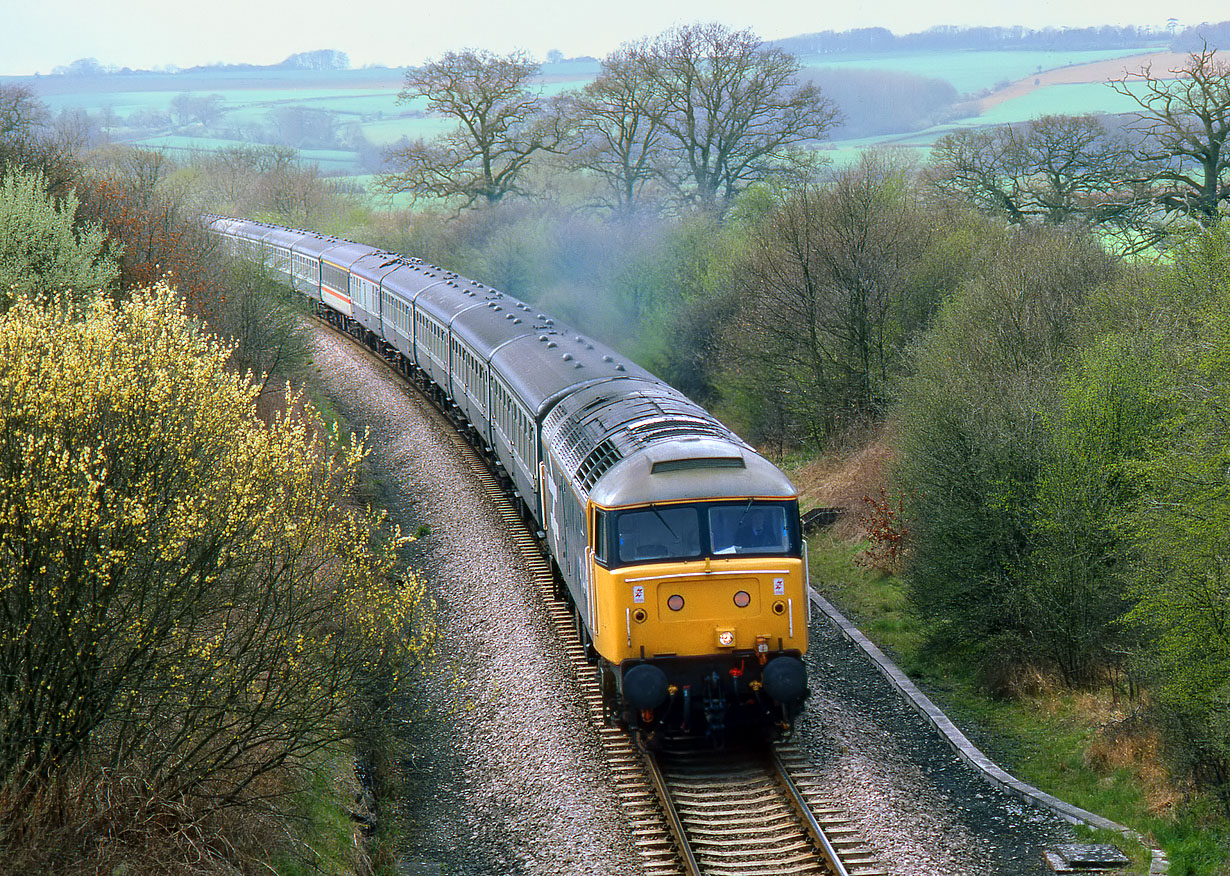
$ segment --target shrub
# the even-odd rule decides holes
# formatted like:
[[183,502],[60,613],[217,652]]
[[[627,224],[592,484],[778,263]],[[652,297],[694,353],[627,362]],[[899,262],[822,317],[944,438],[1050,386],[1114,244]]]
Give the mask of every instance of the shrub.
[[45,869],[101,852],[91,823],[75,825],[62,844],[44,839],[55,826],[29,820],[40,812],[52,819],[58,806],[32,804],[79,794],[126,801],[123,808],[190,843],[192,830],[167,827],[201,813],[273,801],[307,757],[353,734],[354,698],[374,675],[391,685],[429,645],[431,627],[419,621],[423,590],[397,570],[398,534],[381,535],[379,516],[348,504],[364,448],[322,432],[294,397],[268,427],[254,416],[257,389],[224,368],[231,350],[196,329],[175,292],[160,286],[118,305],[100,297],[79,320],[67,306],[39,307],[23,297],[0,319],[0,854],[41,850]]

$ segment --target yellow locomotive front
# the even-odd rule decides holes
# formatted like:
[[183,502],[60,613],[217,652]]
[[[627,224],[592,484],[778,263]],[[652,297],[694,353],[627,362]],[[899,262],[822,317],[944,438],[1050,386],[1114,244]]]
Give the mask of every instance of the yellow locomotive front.
[[808,690],[801,657],[807,647],[808,598],[797,501],[793,488],[779,471],[753,452],[714,447],[709,441],[659,446],[615,469],[589,497],[588,605],[593,648],[604,667],[611,697],[623,721],[650,732],[723,734],[732,724],[788,730]]
[[646,734],[724,735],[735,724],[788,731],[808,692],[803,657],[807,647],[808,597],[796,489],[780,470],[707,412],[671,388],[641,375],[596,382],[568,393],[543,419],[540,517],[548,544],[601,674],[608,703],[618,719]]

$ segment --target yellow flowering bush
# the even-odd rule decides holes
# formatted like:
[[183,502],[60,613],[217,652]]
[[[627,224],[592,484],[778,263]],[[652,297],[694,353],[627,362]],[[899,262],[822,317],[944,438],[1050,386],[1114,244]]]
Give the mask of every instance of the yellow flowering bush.
[[40,306],[21,296],[0,318],[0,808],[16,806],[39,784],[82,759],[114,768],[137,764],[153,790],[164,795],[198,794],[229,803],[251,790],[254,778],[350,733],[355,694],[374,676],[393,680],[432,644],[423,588],[398,567],[399,534],[384,531],[380,517],[349,502],[364,448],[322,430],[310,408],[288,393],[286,413],[265,424],[253,414],[257,390],[250,379],[226,372],[229,348],[197,328],[173,290],[159,285],[117,305],[101,297],[76,317],[68,306]]

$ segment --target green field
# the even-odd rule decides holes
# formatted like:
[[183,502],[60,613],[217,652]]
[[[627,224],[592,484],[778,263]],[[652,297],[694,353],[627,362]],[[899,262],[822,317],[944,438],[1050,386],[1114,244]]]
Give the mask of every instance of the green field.
[[1077,115],[1089,113],[1103,113],[1110,114],[1131,112],[1139,107],[1129,97],[1119,94],[1106,85],[1098,83],[1056,85],[1040,88],[1024,96],[1007,101],[968,121],[977,124],[1001,124],[1019,121],[1045,114],[1062,114]]
[[1111,51],[988,51],[893,53],[847,56],[835,61],[825,56],[802,56],[799,60],[810,69],[847,69],[893,71],[946,80],[961,94],[973,95],[1042,71],[1139,54],[1150,50],[1137,48]]
[[[450,120],[423,115],[422,104],[397,104],[403,71],[392,68],[319,73],[270,69],[205,71],[177,74],[120,75],[88,79],[54,76],[9,81],[31,86],[56,114],[62,110],[109,111],[118,122],[110,131],[117,142],[184,153],[266,140],[258,131],[272,131],[276,111],[291,105],[333,113],[339,129],[356,125],[368,141],[379,148],[403,138],[431,138],[454,127]],[[1042,71],[1143,53],[1145,48],[1118,51],[1062,52],[1002,51],[929,52],[799,57],[807,69],[896,71],[948,80],[961,95],[976,95]],[[825,156],[839,166],[856,159],[862,149],[884,145],[916,149],[923,158],[936,138],[955,127],[1019,122],[1047,113],[1123,112],[1132,109],[1131,102],[1102,84],[1048,86],[995,106],[986,113],[918,132],[863,139],[835,139],[824,147]],[[221,116],[206,131],[199,125],[168,124],[164,130],[139,130],[123,126],[125,118],[149,109],[169,114],[175,96],[186,93],[198,96],[217,94],[221,100]],[[541,86],[548,95],[584,86],[599,69],[595,61],[572,61],[544,66]],[[317,163],[324,172],[351,175],[362,173],[357,152],[340,149],[303,150],[303,160]]]

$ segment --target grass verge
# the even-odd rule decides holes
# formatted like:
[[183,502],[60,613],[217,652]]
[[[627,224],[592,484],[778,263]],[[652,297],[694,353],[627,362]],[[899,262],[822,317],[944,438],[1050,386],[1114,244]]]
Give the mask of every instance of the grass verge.
[[[1161,741],[1140,714],[1144,704],[1127,700],[1111,686],[1095,691],[1072,691],[1042,676],[1022,680],[1015,699],[994,699],[982,691],[971,669],[926,651],[927,628],[909,609],[903,579],[857,565],[855,560],[868,546],[820,533],[809,538],[809,561],[812,584],[884,651],[938,704],[980,749],[1010,773],[1052,795],[1127,826],[1155,839],[1170,856],[1169,876],[1223,876],[1230,871],[1230,829],[1212,805],[1174,783],[1163,767]],[[1147,849],[1124,848],[1133,860],[1132,873],[1148,872]],[[1089,841],[1127,845],[1118,834],[1084,830]]]
[[362,853],[356,841],[355,825],[350,818],[350,806],[357,789],[352,759],[346,751],[322,753],[312,768],[310,784],[293,796],[287,808],[289,816],[288,844],[269,861],[270,868],[280,876],[345,876],[360,872],[359,858]]

